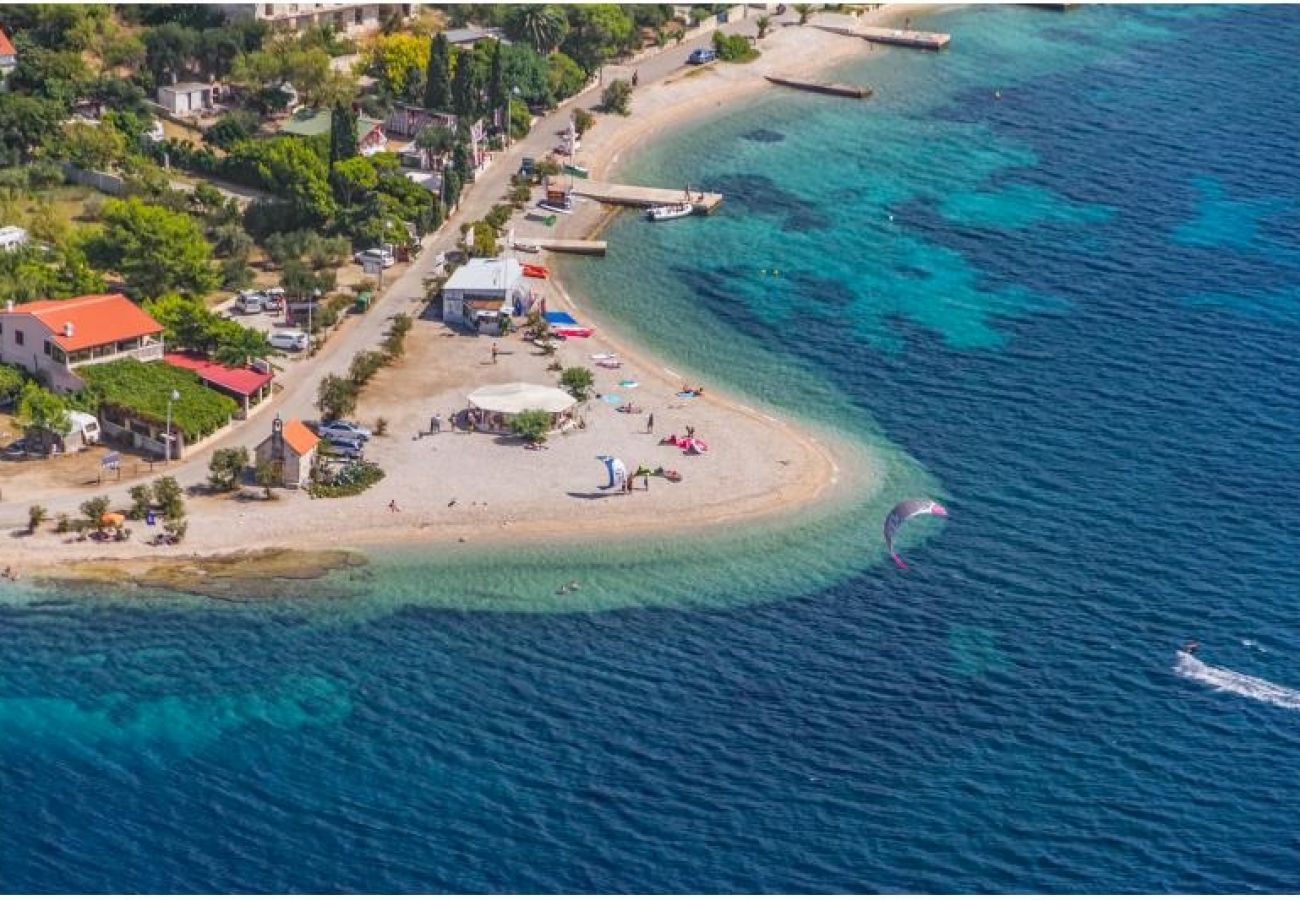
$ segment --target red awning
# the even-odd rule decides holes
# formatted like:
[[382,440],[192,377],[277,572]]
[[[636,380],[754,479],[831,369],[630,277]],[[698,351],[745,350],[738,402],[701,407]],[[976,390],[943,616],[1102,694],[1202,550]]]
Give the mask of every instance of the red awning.
[[221,388],[247,397],[251,396],[273,380],[273,373],[264,373],[250,367],[230,367],[209,360],[199,355],[186,353],[166,353],[163,360],[168,364],[195,372],[203,381],[214,387]]

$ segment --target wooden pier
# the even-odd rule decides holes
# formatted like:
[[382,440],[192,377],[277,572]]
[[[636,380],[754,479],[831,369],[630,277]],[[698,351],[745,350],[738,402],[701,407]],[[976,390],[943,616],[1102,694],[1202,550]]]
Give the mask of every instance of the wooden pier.
[[605,256],[607,251],[607,241],[564,239],[536,237],[530,237],[520,241],[532,244],[543,250],[560,253],[569,253],[582,255]]
[[812,92],[858,99],[864,99],[871,96],[873,90],[869,87],[838,83],[832,83],[794,79],[770,75],[766,75],[765,79],[774,84]]
[[851,37],[856,37],[875,43],[933,50],[943,50],[951,41],[951,34],[878,27],[853,28],[827,25],[819,25],[822,30]]
[[[615,184],[604,182],[587,181],[574,183],[572,191],[575,195],[610,204],[644,208],[682,203],[687,200],[685,185],[680,189],[657,188]],[[722,203],[724,197],[720,194],[698,191],[692,187],[689,198],[697,213],[710,213]]]

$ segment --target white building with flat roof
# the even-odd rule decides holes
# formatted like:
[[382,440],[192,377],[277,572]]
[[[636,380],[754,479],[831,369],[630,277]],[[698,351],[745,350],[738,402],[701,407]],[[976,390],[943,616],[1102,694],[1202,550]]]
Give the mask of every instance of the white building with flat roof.
[[293,3],[217,4],[229,18],[253,18],[267,22],[279,29],[299,31],[314,25],[330,25],[339,33],[350,35],[366,33],[378,30],[385,20],[397,12],[404,21],[412,15],[414,4],[373,3]]
[[0,227],[0,251],[11,251],[25,246],[30,240],[29,233],[22,227],[10,225],[8,226]]
[[498,319],[501,314],[509,315],[517,305],[521,308],[528,303],[528,293],[524,283],[522,265],[512,257],[497,258],[473,258],[454,272],[442,288],[443,308],[443,321],[449,324],[478,328],[480,319]]

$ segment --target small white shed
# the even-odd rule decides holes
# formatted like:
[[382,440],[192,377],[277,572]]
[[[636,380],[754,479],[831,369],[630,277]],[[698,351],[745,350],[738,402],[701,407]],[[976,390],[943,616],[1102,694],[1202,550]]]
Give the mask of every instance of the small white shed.
[[159,87],[157,93],[159,104],[175,115],[186,115],[212,109],[213,105],[213,89],[212,85],[195,82],[181,82],[173,85]]

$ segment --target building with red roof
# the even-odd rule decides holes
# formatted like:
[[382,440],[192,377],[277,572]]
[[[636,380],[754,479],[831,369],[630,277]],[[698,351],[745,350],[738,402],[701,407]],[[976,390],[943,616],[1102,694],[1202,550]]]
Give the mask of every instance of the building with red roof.
[[200,354],[176,352],[170,352],[163,355],[163,361],[170,365],[195,372],[205,385],[236,400],[242,406],[244,417],[256,406],[270,396],[273,374],[267,365],[264,370],[255,366],[232,367],[213,361]]
[[17,66],[18,57],[16,49],[3,29],[0,29],[0,77],[6,76],[14,70]]
[[85,382],[74,371],[82,365],[106,362],[129,357],[145,362],[160,360],[163,356],[163,327],[138,305],[120,293],[85,296],[60,300],[42,300],[15,306],[11,301],[0,314],[0,361],[18,366],[46,381],[53,390],[64,392],[80,390]]
[[255,448],[255,458],[259,465],[268,464],[275,467],[280,473],[280,481],[285,487],[294,488],[300,487],[310,480],[311,474],[320,440],[301,420],[293,419],[284,422],[278,414],[272,424],[272,433]]

